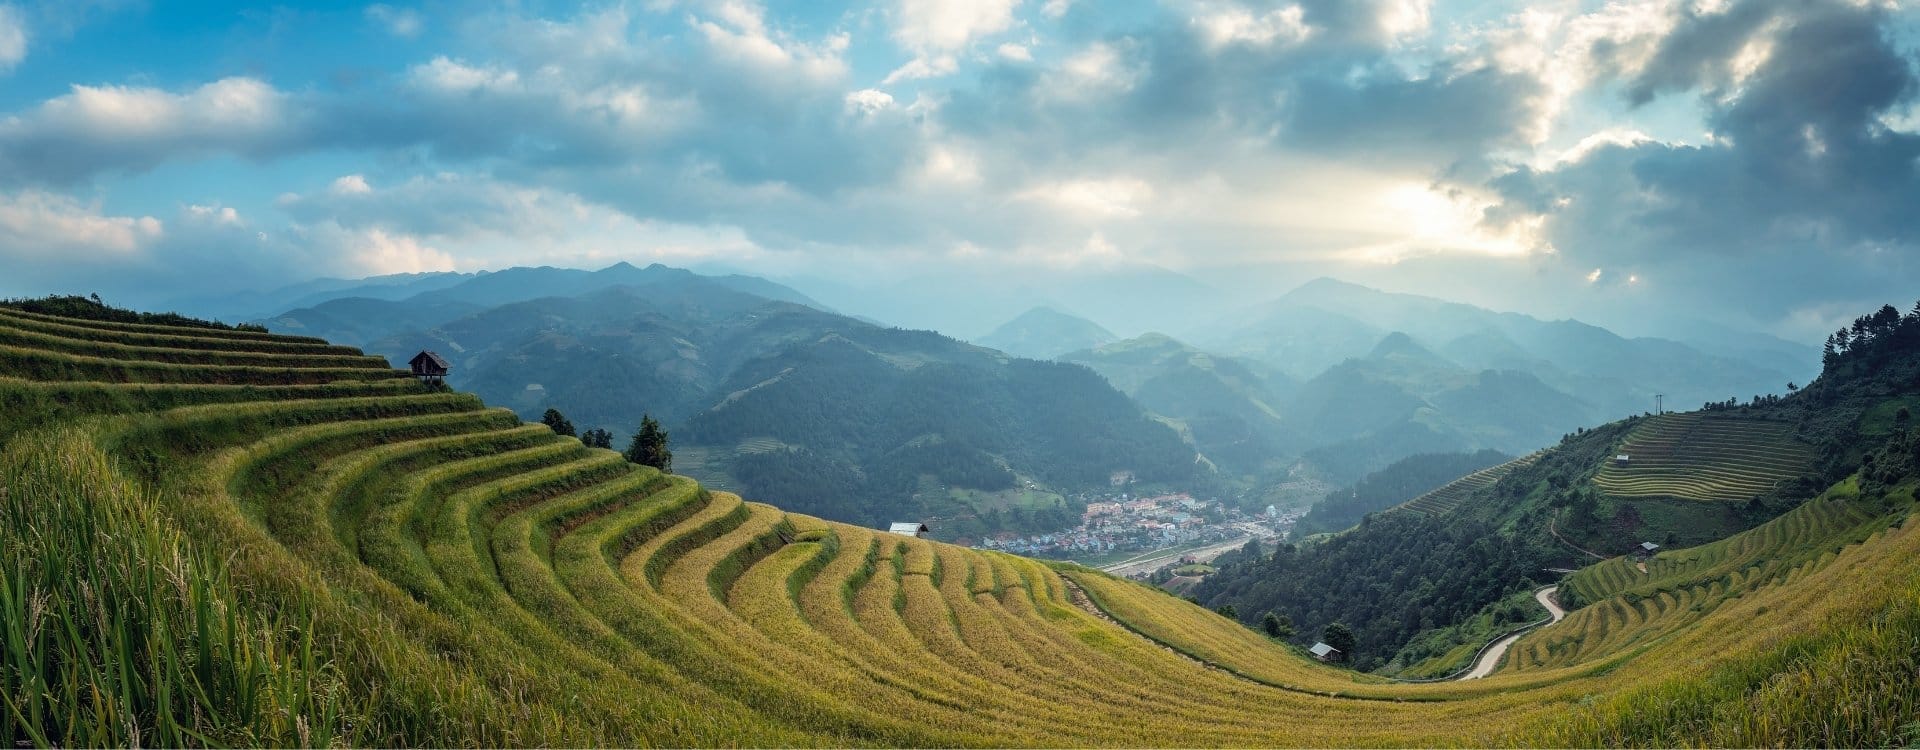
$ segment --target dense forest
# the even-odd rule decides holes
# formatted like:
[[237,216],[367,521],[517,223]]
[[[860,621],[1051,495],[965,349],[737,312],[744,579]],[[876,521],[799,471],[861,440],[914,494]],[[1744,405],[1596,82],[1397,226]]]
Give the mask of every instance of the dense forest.
[[[1538,462],[1506,476],[1453,513],[1437,517],[1405,511],[1366,515],[1359,526],[1316,543],[1279,545],[1271,554],[1250,555],[1245,549],[1218,559],[1219,571],[1207,577],[1192,594],[1210,607],[1232,606],[1242,620],[1251,624],[1268,611],[1292,618],[1307,643],[1329,623],[1345,623],[1357,637],[1349,663],[1366,670],[1378,668],[1423,630],[1454,624],[1513,593],[1545,583],[1552,577],[1543,568],[1573,565],[1575,553],[1543,532],[1565,488],[1591,474],[1624,429],[1624,424],[1573,436]],[[1520,535],[1503,530],[1509,526],[1531,531]]]
[[1314,504],[1294,528],[1295,537],[1343,530],[1359,523],[1366,514],[1390,508],[1480,469],[1507,461],[1513,457],[1497,451],[1487,449],[1473,452],[1417,454],[1398,461],[1367,476],[1353,486],[1333,491]]

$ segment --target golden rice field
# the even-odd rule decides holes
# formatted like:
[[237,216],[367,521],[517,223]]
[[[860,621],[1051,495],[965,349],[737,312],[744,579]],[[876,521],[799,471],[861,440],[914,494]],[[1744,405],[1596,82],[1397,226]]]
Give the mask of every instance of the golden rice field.
[[[64,321],[1,309],[0,566],[0,716],[14,741],[35,745],[1203,746],[1732,744],[1885,744],[1901,740],[1914,708],[1912,639],[1920,630],[1920,532],[1882,523],[1848,537],[1786,530],[1736,551],[1681,550],[1653,575],[1683,583],[1719,576],[1719,604],[1630,648],[1507,669],[1481,681],[1404,686],[1318,664],[1232,621],[1145,586],[1081,568],[968,549],[800,516],[632,464],[457,393],[429,391],[376,359],[313,340],[228,331]],[[1607,597],[1633,590],[1595,570],[1592,590]],[[1757,573],[1732,560],[1780,557]],[[1845,525],[1839,510],[1805,524]]]
[[1810,448],[1793,436],[1793,426],[1786,422],[1693,412],[1664,414],[1645,418],[1632,429],[1616,453],[1630,456],[1625,466],[1610,460],[1594,475],[1594,486],[1616,497],[1668,497],[1704,501],[1744,501],[1771,490],[1777,483],[1798,475],[1813,457]]
[[1567,620],[1529,635],[1510,648],[1509,669],[1521,670],[1580,663],[1629,649],[1684,628],[1720,606],[1763,589],[1790,584],[1835,560],[1840,552],[1884,528],[1891,520],[1877,501],[1862,501],[1848,482],[1763,525],[1723,540],[1693,548],[1662,552],[1645,561],[1623,556],[1590,566],[1570,576],[1566,586],[1582,601],[1594,603],[1573,613]]

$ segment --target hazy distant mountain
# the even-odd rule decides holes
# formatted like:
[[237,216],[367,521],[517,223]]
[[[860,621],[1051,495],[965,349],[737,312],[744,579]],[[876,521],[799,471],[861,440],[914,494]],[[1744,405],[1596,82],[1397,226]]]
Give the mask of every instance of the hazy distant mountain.
[[330,300],[356,297],[383,300],[398,300],[424,292],[447,287],[472,278],[477,274],[446,272],[427,272],[376,276],[358,279],[321,278],[266,291],[230,293],[212,297],[181,298],[165,305],[189,314],[233,320],[247,320],[267,317],[279,312],[318,305]]
[[1092,321],[1043,306],[1034,308],[1009,321],[975,342],[1013,355],[1037,359],[1050,359],[1069,352],[1093,348],[1115,341],[1118,337]]
[[880,282],[806,276],[785,277],[778,280],[847,313],[862,315],[903,327],[931,329],[977,341],[1020,312],[1043,306],[1074,311],[1125,337],[1152,330],[1183,330],[1210,320],[1226,312],[1223,297],[1215,288],[1183,274],[1152,266],[1132,266],[1115,269],[1072,269],[1022,268],[1016,274],[998,265],[970,273],[951,271],[935,275]]
[[1279,468],[1305,445],[1287,425],[1282,412],[1283,402],[1299,383],[1264,365],[1206,353],[1159,333],[1139,337],[1062,355],[1059,360],[1086,365],[1151,411],[1176,421],[1204,456],[1232,474]]
[[[1331,279],[1318,279],[1288,293],[1242,323],[1219,326],[1202,344],[1226,353],[1258,359],[1297,375],[1304,371],[1315,374],[1345,359],[1365,354],[1386,332],[1399,332],[1426,350],[1472,372],[1492,369],[1522,372],[1599,410],[1595,416],[1612,417],[1652,409],[1655,394],[1666,394],[1668,405],[1688,405],[1740,396],[1782,391],[1792,376],[1763,362],[1709,353],[1677,341],[1655,338],[1624,338],[1602,328],[1575,321],[1547,321],[1414,295],[1387,293]],[[1778,362],[1784,357],[1771,355],[1765,362]]]
[[707,276],[657,264],[642,268],[622,262],[597,271],[543,267],[520,267],[462,276],[453,283],[400,299],[359,297],[335,298],[307,307],[292,309],[261,321],[276,330],[303,335],[322,336],[343,344],[365,345],[390,334],[432,327],[484,309],[537,299],[576,297],[618,287],[640,290],[657,289],[665,291],[657,304],[700,307],[699,294],[727,293],[748,294],[763,300],[782,301],[824,310],[824,306],[787,287],[756,277],[735,275]]
[[1306,455],[1337,481],[1351,481],[1394,460],[1419,452],[1491,449],[1518,454],[1549,445],[1565,433],[1602,420],[1594,406],[1521,370],[1465,367],[1421,345],[1410,336],[1396,331],[1380,340],[1366,356],[1346,360],[1304,384],[1289,402],[1290,426],[1316,440]]

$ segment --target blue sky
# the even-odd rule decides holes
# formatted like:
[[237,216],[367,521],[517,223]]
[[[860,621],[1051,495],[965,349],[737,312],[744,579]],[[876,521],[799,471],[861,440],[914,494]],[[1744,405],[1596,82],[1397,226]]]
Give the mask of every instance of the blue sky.
[[1920,134],[1913,3],[1876,1],[1636,0],[1531,3],[1446,0],[1164,0],[897,0],[853,7],[814,2],[248,4],[0,1],[0,295],[96,290],[134,304],[313,278],[545,264],[596,268],[621,260],[869,279],[1007,270],[1086,278],[1149,265],[1174,269],[1253,299],[1321,274],[1511,309],[1657,330],[1661,316],[1704,316],[1813,340],[1863,307],[1920,290]]

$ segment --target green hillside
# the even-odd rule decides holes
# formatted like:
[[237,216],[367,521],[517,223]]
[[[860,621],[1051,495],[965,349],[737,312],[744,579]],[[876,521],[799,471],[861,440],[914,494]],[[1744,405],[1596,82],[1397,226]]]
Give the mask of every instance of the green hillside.
[[792,514],[629,463],[462,394],[422,387],[379,361],[306,340],[223,329],[61,321],[0,310],[0,328],[20,342],[0,351],[0,566],[0,722],[24,745],[807,746],[1883,745],[1912,741],[1914,639],[1920,635],[1920,535],[1890,498],[1912,491],[1889,457],[1861,476],[1859,502],[1880,502],[1876,527],[1816,539],[1823,549],[1783,577],[1630,652],[1504,671],[1476,682],[1404,685],[1314,662],[1226,618],[1141,585],[1078,568],[956,547]]

